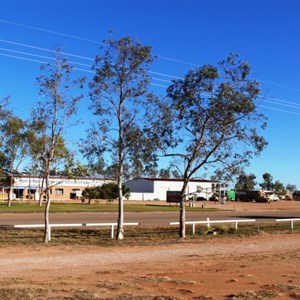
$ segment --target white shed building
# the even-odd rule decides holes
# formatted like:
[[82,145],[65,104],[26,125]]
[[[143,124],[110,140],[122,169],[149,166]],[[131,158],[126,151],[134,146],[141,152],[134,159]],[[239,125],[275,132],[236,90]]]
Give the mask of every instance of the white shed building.
[[[130,200],[166,200],[167,191],[181,191],[183,184],[183,179],[153,178],[135,178],[137,179],[129,180],[123,184],[130,189]],[[187,193],[191,195],[196,193],[198,197],[203,197],[208,200],[216,190],[217,183],[213,181],[196,179],[191,179],[188,184]]]

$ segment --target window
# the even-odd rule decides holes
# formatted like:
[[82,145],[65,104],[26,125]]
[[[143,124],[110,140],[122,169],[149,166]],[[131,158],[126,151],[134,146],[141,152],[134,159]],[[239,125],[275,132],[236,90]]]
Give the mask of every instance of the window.
[[60,188],[56,188],[55,190],[55,194],[58,195],[63,195],[64,194],[64,190]]

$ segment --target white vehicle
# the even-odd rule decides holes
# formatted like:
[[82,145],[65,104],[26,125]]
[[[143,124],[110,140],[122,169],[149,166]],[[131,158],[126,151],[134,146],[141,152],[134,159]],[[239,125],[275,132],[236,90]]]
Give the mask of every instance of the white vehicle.
[[279,196],[273,193],[268,195],[267,194],[268,199],[270,199],[272,201],[278,201],[281,199],[278,197]]

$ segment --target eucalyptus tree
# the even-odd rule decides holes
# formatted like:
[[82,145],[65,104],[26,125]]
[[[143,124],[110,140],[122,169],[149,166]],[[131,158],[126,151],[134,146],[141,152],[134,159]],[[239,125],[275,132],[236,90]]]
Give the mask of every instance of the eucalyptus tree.
[[237,55],[231,53],[228,58],[219,62],[217,66],[207,65],[190,70],[183,79],[174,80],[167,90],[169,106],[164,112],[163,118],[167,119],[162,123],[167,133],[173,130],[172,141],[164,138],[168,147],[172,146],[172,149],[163,148],[165,156],[175,159],[179,162],[182,170],[183,184],[181,192],[180,213],[180,237],[185,237],[185,203],[187,186],[192,176],[199,173],[204,176],[208,174],[232,174],[243,165],[247,165],[252,157],[259,154],[266,146],[266,142],[260,132],[266,127],[265,117],[259,113],[256,101],[260,91],[257,81],[249,79],[250,67],[247,62],[239,60]]
[[117,235],[116,239],[123,239],[124,235],[124,216],[122,186],[125,173],[124,166],[128,167],[127,174],[134,170],[138,170],[142,171],[146,163],[154,160],[154,156],[153,152],[155,141],[150,141],[148,138],[150,130],[147,124],[155,110],[155,106],[157,99],[149,90],[150,79],[148,73],[149,67],[153,60],[151,53],[151,47],[143,45],[135,39],[129,36],[125,36],[117,40],[110,39],[105,41],[102,50],[102,54],[97,56],[93,68],[95,75],[93,79],[90,83],[91,108],[96,118],[89,132],[90,150],[85,154],[97,152],[100,155],[106,155],[111,161],[107,164],[114,166],[115,179],[118,186],[118,201],[119,205]]
[[11,207],[11,202],[12,198],[14,177],[17,176],[20,165],[28,158],[29,152],[29,136],[30,134],[26,125],[27,122],[16,116],[11,115],[5,119],[7,120],[2,123],[0,127],[2,138],[0,148],[6,162],[7,167],[6,171],[10,178],[9,183],[9,187],[8,200],[7,205]]
[[238,175],[237,181],[235,185],[235,189],[242,190],[253,190],[255,187],[257,183],[255,180],[256,180],[256,176],[254,174],[250,173],[251,174],[247,174],[243,172],[242,173]]
[[162,178],[170,178],[171,176],[171,172],[169,168],[164,169],[163,167],[162,169],[160,169],[159,173],[159,177]]
[[11,207],[11,202],[13,193],[13,189],[14,177],[18,172],[20,166],[26,157],[28,146],[27,139],[27,135],[26,122],[20,118],[14,115],[12,110],[8,108],[10,104],[10,100],[9,96],[4,98],[0,98],[0,133],[1,137],[0,142],[0,168],[1,178],[0,182],[3,187],[9,187],[8,200],[7,205]]
[[37,82],[39,87],[39,94],[40,98],[36,106],[32,111],[31,119],[32,119],[31,127],[34,132],[31,146],[32,156],[40,166],[45,183],[44,189],[46,198],[45,215],[45,222],[44,243],[49,242],[50,235],[49,226],[49,210],[51,202],[50,195],[50,191],[51,185],[49,180],[50,172],[54,164],[63,163],[70,159],[70,152],[66,145],[65,140],[66,129],[76,123],[73,118],[77,111],[77,104],[83,97],[79,90],[84,86],[84,78],[72,79],[72,68],[66,58],[62,57],[59,51],[57,51],[54,64],[41,65],[42,75],[37,78]]
[[286,190],[290,193],[293,193],[296,189],[297,191],[297,189],[296,185],[288,183],[286,186]]
[[259,184],[261,188],[265,190],[272,191],[274,189],[273,176],[269,173],[267,172],[262,175],[263,179],[263,182]]
[[274,182],[273,189],[275,193],[284,195],[286,194],[287,190],[283,183],[278,180],[277,180]]

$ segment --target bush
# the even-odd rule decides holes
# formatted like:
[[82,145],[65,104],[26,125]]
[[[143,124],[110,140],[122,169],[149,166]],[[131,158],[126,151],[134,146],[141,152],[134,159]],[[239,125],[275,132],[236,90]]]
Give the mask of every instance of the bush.
[[[117,184],[113,183],[108,183],[104,184],[100,187],[90,187],[83,190],[82,195],[84,198],[88,198],[91,202],[92,199],[107,199],[109,200],[118,198],[118,188]],[[130,196],[130,192],[128,188],[124,186],[122,187],[123,195],[127,198]]]

